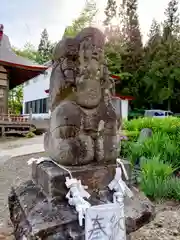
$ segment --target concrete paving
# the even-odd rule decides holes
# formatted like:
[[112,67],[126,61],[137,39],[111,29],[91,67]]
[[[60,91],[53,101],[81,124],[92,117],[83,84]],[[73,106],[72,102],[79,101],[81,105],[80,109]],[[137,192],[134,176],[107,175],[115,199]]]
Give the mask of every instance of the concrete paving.
[[43,136],[39,136],[31,139],[20,139],[12,141],[0,143],[0,163],[1,164],[13,157],[16,157],[30,154],[35,153],[44,152],[43,140]]

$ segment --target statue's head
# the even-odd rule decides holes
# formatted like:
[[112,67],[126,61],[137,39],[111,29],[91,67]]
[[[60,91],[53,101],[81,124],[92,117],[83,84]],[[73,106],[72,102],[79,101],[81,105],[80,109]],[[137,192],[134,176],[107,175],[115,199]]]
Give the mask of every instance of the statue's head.
[[77,34],[76,38],[79,43],[84,41],[86,39],[90,39],[92,44],[93,45],[97,47],[98,48],[102,48],[100,49],[104,48],[105,41],[105,37],[104,35],[99,29],[91,27],[87,27],[89,28],[85,28],[78,34]]
[[76,58],[78,54],[78,41],[77,43],[76,39],[72,38],[68,38],[64,37],[61,41],[58,42],[54,49],[53,56],[53,60],[57,61],[61,59],[62,58],[66,58],[64,57],[71,58]]
[[[51,81],[58,82],[55,84],[51,84],[55,89],[55,85],[57,90],[55,91],[58,96],[59,101],[65,98],[62,96],[68,97],[68,94],[72,95],[71,91],[66,91],[71,85],[73,88],[73,92],[75,101],[80,105],[85,107],[90,108],[94,107],[98,105],[102,97],[102,81],[105,75],[104,67],[104,57],[103,52],[104,48],[105,40],[104,34],[97,28],[90,27],[82,30],[76,37],[72,38],[68,38],[64,37],[56,46],[54,50],[53,57],[55,64],[55,71],[52,72]],[[62,90],[64,94],[63,96],[62,92]]]
[[77,91],[76,98],[76,102],[83,107],[88,108],[93,108],[97,106],[100,102],[103,96],[102,92],[105,79],[105,70],[104,51],[105,37],[103,33],[97,28],[90,27],[82,30],[76,37],[77,41],[79,44],[79,74],[76,79],[76,87]]

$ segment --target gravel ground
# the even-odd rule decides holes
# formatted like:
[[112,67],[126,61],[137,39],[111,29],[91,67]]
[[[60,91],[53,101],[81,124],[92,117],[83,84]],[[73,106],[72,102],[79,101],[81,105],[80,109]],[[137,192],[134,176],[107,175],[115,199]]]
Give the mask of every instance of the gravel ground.
[[[0,160],[0,240],[14,240],[11,225],[9,220],[8,211],[7,199],[10,191],[11,186],[18,185],[23,182],[31,178],[31,169],[26,162],[32,157],[40,157],[45,156],[45,153],[36,153],[24,156],[15,157],[10,159],[3,163],[2,164]],[[180,240],[180,204],[172,202],[166,202],[162,203],[156,204],[156,212],[157,214],[155,220],[140,229],[136,232],[132,234],[131,240],[137,240],[135,239],[144,240]],[[37,144],[42,142],[42,136],[31,139],[20,139],[16,141],[12,140],[7,142],[0,142],[0,149],[5,149],[17,147],[21,146],[25,144],[26,145],[37,143]]]
[[0,167],[0,222],[7,218],[8,212],[7,200],[9,192],[10,192],[11,186],[16,185],[18,185],[23,182],[31,178],[31,169],[27,162],[31,157],[34,157],[45,156],[45,153],[36,153],[38,154],[34,154],[23,156],[12,158],[7,161],[1,166]]
[[157,212],[157,214],[154,220],[137,231],[131,235],[131,240],[138,240],[136,239],[143,240],[180,240],[180,208],[178,205],[175,209],[171,210],[168,209]]
[[[8,200],[8,195],[10,191],[11,186],[15,185],[19,185],[20,183],[25,181],[31,178],[31,169],[29,165],[28,167],[27,161],[32,157],[40,157],[45,155],[45,153],[35,153],[24,156],[13,157],[5,161],[4,160],[2,156],[0,156],[0,225],[4,225],[4,223],[7,223],[8,219],[8,204],[7,206]],[[0,140],[0,150],[5,151],[9,149],[10,150],[24,146],[28,146],[34,144],[41,144],[43,141],[43,136],[41,135],[30,139],[22,138],[5,138]]]

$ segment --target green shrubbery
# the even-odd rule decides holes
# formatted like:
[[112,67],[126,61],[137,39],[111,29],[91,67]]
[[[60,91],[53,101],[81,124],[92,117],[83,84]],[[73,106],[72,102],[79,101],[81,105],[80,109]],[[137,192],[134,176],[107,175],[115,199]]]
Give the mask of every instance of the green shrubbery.
[[153,199],[161,199],[163,198],[168,199],[173,198],[177,200],[180,200],[180,180],[174,177],[173,174],[175,170],[171,165],[166,163],[159,159],[161,158],[157,156],[150,159],[143,159],[141,163],[141,170],[139,178],[139,182],[141,190],[149,197]]
[[[154,199],[167,198],[172,198],[180,200],[180,179],[176,178],[175,177],[174,173],[180,170],[180,118],[168,117],[170,118],[144,118],[136,119],[129,121],[125,121],[123,125],[124,130],[124,134],[128,137],[128,141],[123,141],[121,145],[121,153],[123,157],[128,158],[131,162],[133,167],[138,159],[142,159],[140,164],[141,170],[139,178],[139,183],[140,187],[146,194],[148,196]],[[140,143],[137,141],[140,131],[144,128],[150,128],[153,132],[153,136]]]
[[136,131],[140,132],[142,128],[151,128],[155,134],[155,132],[158,132],[165,133],[171,136],[176,136],[180,134],[180,118],[174,117],[168,117],[166,118],[142,118],[134,119],[130,121],[124,121],[123,124],[123,128],[127,131]]
[[29,131],[26,135],[25,133],[25,137],[28,138],[32,138],[36,136],[34,132],[33,131]]

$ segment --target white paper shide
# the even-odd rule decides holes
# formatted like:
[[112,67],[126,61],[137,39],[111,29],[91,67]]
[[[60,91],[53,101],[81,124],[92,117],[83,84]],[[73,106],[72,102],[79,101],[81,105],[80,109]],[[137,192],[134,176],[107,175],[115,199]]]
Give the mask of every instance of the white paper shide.
[[74,206],[78,214],[79,225],[82,226],[83,224],[83,219],[85,218],[86,210],[91,206],[89,202],[87,202],[84,198],[88,199],[90,196],[90,194],[84,189],[87,189],[87,186],[83,186],[81,183],[81,181],[74,178],[70,178],[66,177],[66,181],[65,183],[67,187],[68,188],[70,189],[66,196],[66,197],[68,200],[69,205]]

